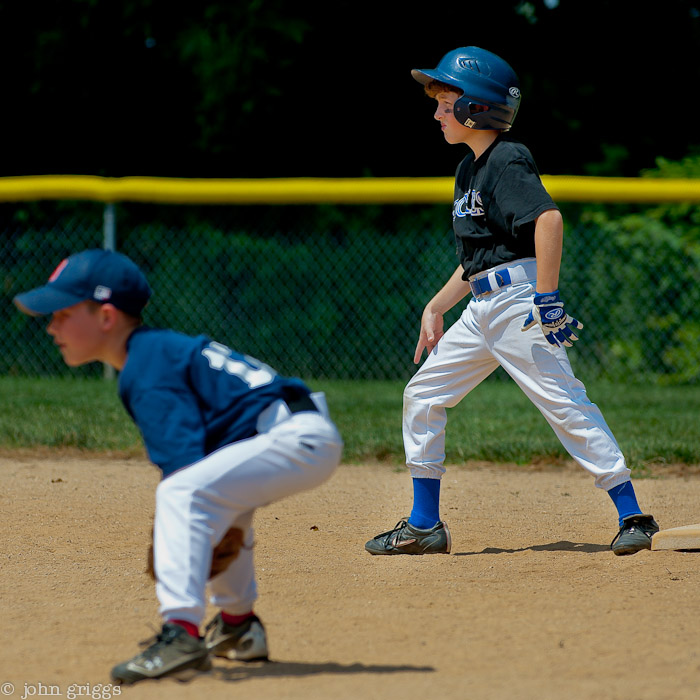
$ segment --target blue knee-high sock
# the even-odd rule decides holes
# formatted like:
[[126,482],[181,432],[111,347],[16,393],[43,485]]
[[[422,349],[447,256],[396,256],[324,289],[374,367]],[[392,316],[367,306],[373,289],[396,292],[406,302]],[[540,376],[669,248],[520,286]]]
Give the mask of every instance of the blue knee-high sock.
[[608,493],[617,509],[619,516],[619,524],[622,526],[624,518],[631,515],[641,514],[642,512],[638,504],[633,485],[631,481],[627,481],[609,490]]
[[439,510],[440,489],[441,479],[419,478],[413,478],[413,482],[414,498],[413,507],[409,520],[410,524],[420,529],[428,529],[433,527],[440,521]]

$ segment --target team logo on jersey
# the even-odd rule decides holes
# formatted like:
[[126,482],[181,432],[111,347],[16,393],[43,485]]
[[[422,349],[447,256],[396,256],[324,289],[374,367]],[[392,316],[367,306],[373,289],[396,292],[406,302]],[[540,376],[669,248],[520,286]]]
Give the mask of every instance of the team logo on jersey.
[[463,218],[469,215],[473,217],[485,215],[480,191],[469,189],[462,198],[454,202],[453,219],[458,218]]

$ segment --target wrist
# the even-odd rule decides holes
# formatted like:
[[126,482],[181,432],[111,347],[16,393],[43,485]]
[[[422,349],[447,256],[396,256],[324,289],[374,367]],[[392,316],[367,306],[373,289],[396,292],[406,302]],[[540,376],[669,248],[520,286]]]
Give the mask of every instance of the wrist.
[[445,311],[438,305],[433,302],[429,302],[426,306],[424,310],[424,314],[429,315],[436,316],[440,316],[444,315]]
[[555,290],[551,292],[536,292],[534,296],[534,304],[537,306],[543,306],[553,304],[561,305],[561,301],[558,290]]

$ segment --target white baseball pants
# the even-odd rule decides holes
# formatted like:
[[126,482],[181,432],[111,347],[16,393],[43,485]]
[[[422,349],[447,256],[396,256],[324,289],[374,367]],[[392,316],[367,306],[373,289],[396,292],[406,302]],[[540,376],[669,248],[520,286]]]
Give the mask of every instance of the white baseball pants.
[[231,526],[241,527],[245,534],[245,547],[228,569],[209,582],[209,595],[212,604],[231,614],[243,614],[250,611],[257,596],[252,550],[254,535],[252,522],[255,509],[285,497],[317,486],[329,478],[339,463],[343,441],[328,416],[323,394],[312,394],[314,402],[323,409],[323,413],[305,412],[290,414],[283,401],[278,401],[262,414],[258,423],[259,435],[222,448],[196,463],[178,471],[161,481],[157,488],[154,533],[154,555],[157,580],[156,590],[163,619],[183,619],[199,626],[205,614],[207,581],[211,564],[212,550]]
[[[441,478],[444,473],[446,409],[455,406],[500,364],[542,413],[565,448],[575,461],[593,476],[597,487],[608,490],[630,479],[630,472],[619,447],[597,406],[588,399],[584,386],[573,374],[565,348],[549,345],[538,325],[523,333],[521,328],[532,306],[535,280],[508,286],[479,298],[472,298],[459,319],[445,334],[406,387],[404,394],[403,434],[406,459],[412,477]],[[488,405],[479,404],[474,411],[489,411]]]

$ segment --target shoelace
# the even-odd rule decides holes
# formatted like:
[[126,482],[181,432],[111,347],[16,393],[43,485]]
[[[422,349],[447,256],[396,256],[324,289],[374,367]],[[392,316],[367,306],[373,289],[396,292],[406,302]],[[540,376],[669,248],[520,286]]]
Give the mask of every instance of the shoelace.
[[138,642],[139,647],[144,648],[145,652],[151,652],[168,645],[178,636],[173,630],[162,630],[156,632],[153,636]]
[[401,519],[396,525],[394,529],[387,531],[376,536],[374,539],[380,539],[398,532],[405,528],[408,524],[408,519]]
[[613,539],[610,545],[611,549],[615,543],[616,543],[623,533],[627,532],[632,533],[638,530],[651,539],[652,535],[641,524],[636,522],[632,522],[631,524],[622,526],[616,535]]
[[222,619],[220,615],[216,615],[205,627],[205,636],[209,631],[218,627],[219,623],[224,624]]
[[240,630],[245,624],[247,620],[242,622],[237,625],[233,625],[226,623],[223,619],[219,613],[206,625],[205,630],[205,636],[210,630],[214,629],[221,628],[222,631],[226,629],[231,630]]

